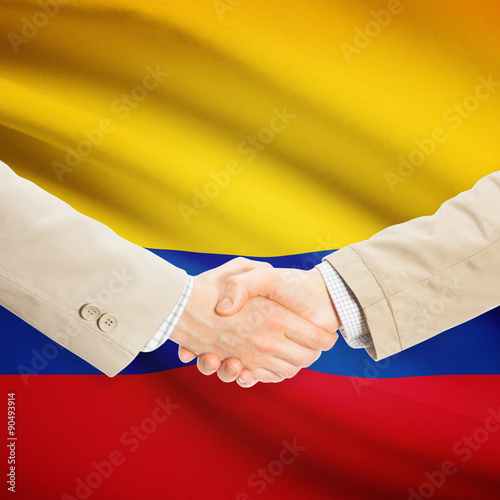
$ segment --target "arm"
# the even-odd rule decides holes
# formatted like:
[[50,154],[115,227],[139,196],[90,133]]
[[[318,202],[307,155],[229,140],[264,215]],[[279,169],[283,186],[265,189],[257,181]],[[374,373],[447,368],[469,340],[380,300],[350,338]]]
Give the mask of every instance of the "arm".
[[[169,264],[148,251],[121,238],[105,226],[77,212],[65,203],[26,180],[19,177],[6,165],[0,162],[0,232],[3,236],[0,242],[0,303],[49,337],[112,377],[129,364],[149,340],[153,337],[175,306],[184,288],[186,277],[185,272]],[[103,323],[99,326],[96,316],[88,320],[81,315],[92,316],[81,309],[87,304],[92,304],[116,318],[117,325],[111,332]]]
[[496,172],[478,181],[474,188],[444,203],[434,215],[415,219],[408,222],[387,228],[368,240],[349,246],[330,255],[327,259],[352,289],[365,314],[374,344],[368,351],[375,359],[379,360],[412,346],[500,305],[500,289],[498,282],[500,271],[500,172]]
[[322,350],[327,350],[332,347],[338,336],[321,325],[317,326],[312,322],[292,312],[276,302],[263,297],[250,298],[239,311],[227,317],[214,313],[225,282],[231,277],[249,270],[272,270],[271,266],[241,258],[237,258],[217,268],[201,274],[195,278],[193,290],[185,310],[171,336],[172,340],[191,352],[190,359],[196,357],[195,354],[214,353],[220,359],[238,358],[260,381],[274,382],[293,377],[301,367],[307,367],[318,358]]
[[237,356],[265,381],[278,381],[294,375],[301,367],[310,365],[320,354],[319,349],[330,349],[336,339],[328,333],[270,301],[260,298],[250,301],[241,313],[229,319],[216,316],[215,311],[222,284],[229,276],[265,265],[239,258],[193,279],[193,291],[189,291],[191,280],[186,281],[186,274],[148,251],[121,238],[105,226],[81,214],[27,180],[21,178],[0,162],[0,270],[0,303],[27,322],[110,376],[119,372],[142,350],[153,350],[171,334],[172,340],[185,346],[195,353],[214,352],[221,357]]
[[[500,305],[500,289],[497,282],[500,271],[500,172],[496,172],[479,181],[474,188],[448,201],[432,216],[419,218],[386,229],[366,241],[349,246],[330,255],[326,259],[335,269],[353,293],[352,305],[361,308],[363,320],[367,322],[371,337],[367,343],[367,350],[374,359],[379,360],[412,346]],[[229,299],[228,307],[221,310],[222,302],[217,310],[221,314],[231,314],[243,306],[248,297],[263,294],[304,315],[294,298],[298,295],[295,287],[287,285],[282,278],[284,270],[257,270],[230,279],[222,296]],[[302,311],[307,303],[306,313],[314,316],[327,309],[324,299],[313,304],[310,292],[303,295]],[[312,272],[294,271],[303,277],[304,288],[312,286],[318,292],[324,288],[318,282],[314,285]],[[340,311],[343,306],[332,293],[332,306]],[[238,376],[240,367],[232,359],[233,375]],[[218,368],[218,359],[210,357],[212,367]],[[245,370],[239,375],[251,380],[249,372]],[[224,362],[220,370],[227,368]],[[205,370],[206,375],[214,370]]]

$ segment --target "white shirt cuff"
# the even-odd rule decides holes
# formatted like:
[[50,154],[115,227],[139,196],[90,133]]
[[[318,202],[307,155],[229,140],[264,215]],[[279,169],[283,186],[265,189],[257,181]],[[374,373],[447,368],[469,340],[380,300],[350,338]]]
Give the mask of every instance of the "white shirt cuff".
[[336,309],[342,324],[339,330],[350,347],[357,348],[365,348],[373,345],[373,341],[362,309],[354,294],[332,265],[328,261],[324,261],[316,266],[321,273]]
[[178,322],[186,306],[192,291],[194,282],[194,278],[188,275],[185,287],[179,300],[172,312],[166,320],[152,339],[146,344],[142,350],[142,352],[150,352],[160,347],[170,336]]

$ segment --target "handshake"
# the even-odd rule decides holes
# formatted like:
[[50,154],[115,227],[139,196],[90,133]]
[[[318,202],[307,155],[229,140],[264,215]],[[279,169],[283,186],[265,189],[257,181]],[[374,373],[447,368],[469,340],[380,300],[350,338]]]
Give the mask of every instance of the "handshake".
[[296,375],[301,368],[309,366],[320,357],[321,352],[332,348],[337,338],[336,330],[341,326],[339,318],[319,270],[275,269],[271,265],[242,258],[237,258],[217,268],[194,277],[193,289],[186,306],[169,339],[179,344],[179,358],[184,362],[190,362],[198,356],[198,369],[207,376],[217,372],[220,379],[226,382],[236,381],[241,387],[250,387],[259,382],[278,382]]

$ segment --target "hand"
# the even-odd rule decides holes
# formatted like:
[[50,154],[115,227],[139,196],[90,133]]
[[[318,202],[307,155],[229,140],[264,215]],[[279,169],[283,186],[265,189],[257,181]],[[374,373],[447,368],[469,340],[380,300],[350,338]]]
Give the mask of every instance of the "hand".
[[319,356],[322,350],[330,349],[336,339],[330,333],[289,311],[282,306],[264,297],[247,298],[244,304],[240,304],[238,311],[233,311],[225,317],[216,314],[215,309],[221,297],[220,293],[229,277],[249,270],[269,269],[269,265],[259,264],[240,258],[195,277],[193,290],[186,307],[178,323],[171,336],[171,340],[186,348],[179,353],[182,360],[187,358],[185,349],[196,355],[213,352],[219,359],[237,358],[259,380],[267,382],[275,382],[294,376],[300,369],[313,363]]
[[[341,323],[320,272],[315,268],[309,271],[290,269],[275,269],[268,267],[258,267],[246,273],[230,277],[226,283],[217,308],[218,315],[230,316],[240,311],[251,297],[263,296],[276,302],[327,331],[331,332],[332,337],[335,341],[338,336],[334,332],[340,327]],[[221,364],[220,359],[213,353],[202,355],[197,363],[203,374],[209,375],[217,370],[220,377],[227,381],[238,379],[238,384],[248,387],[254,385],[258,379],[248,368],[244,369],[241,361],[233,358],[226,359]]]

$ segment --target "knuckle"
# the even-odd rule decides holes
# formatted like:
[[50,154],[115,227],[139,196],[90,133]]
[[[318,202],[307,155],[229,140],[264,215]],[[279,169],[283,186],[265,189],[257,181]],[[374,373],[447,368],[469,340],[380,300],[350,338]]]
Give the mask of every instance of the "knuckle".
[[255,335],[253,338],[253,342],[254,346],[259,353],[266,354],[270,353],[273,349],[273,342],[272,338],[268,335]]
[[290,366],[280,373],[286,378],[289,379],[294,377],[300,370],[300,368],[298,367]]
[[321,351],[317,350],[311,350],[307,357],[304,361],[305,361],[303,367],[307,367],[311,365],[316,361],[318,360],[321,354]]
[[226,286],[228,286],[233,287],[238,285],[238,276],[230,276],[226,281]]
[[313,329],[310,333],[306,344],[308,348],[313,349],[317,349],[320,342],[320,340],[319,335],[317,331]]
[[273,269],[273,266],[268,262],[260,262],[261,267],[264,268],[269,269]]
[[226,383],[228,383],[232,381],[232,377],[229,377],[223,370],[219,370],[217,373],[218,376],[220,380]]
[[260,382],[264,382],[264,380],[267,375],[267,374],[264,369],[263,371],[261,368],[257,368],[253,370],[253,374],[254,380]]
[[281,382],[283,379],[283,377],[279,375],[272,373],[271,374],[270,372],[263,375],[261,380],[262,382],[271,383]]
[[250,260],[246,258],[242,257],[235,257],[237,258],[233,259],[233,262],[239,265],[244,265],[250,262]]
[[266,309],[266,319],[270,327],[274,329],[281,327],[284,323],[284,316],[282,311],[277,307],[273,305],[269,304],[269,305]]
[[322,338],[322,350],[331,350],[336,342],[338,335],[334,332],[331,333],[327,334],[324,335],[324,338]]
[[212,369],[206,368],[202,361],[199,357],[197,365],[198,369],[202,374],[206,375],[210,375],[215,372],[215,369]]
[[332,335],[328,342],[327,341],[327,346],[328,346],[326,350],[328,350],[332,349],[336,341],[336,337]]
[[253,310],[248,317],[246,322],[248,326],[249,326],[256,332],[262,331],[264,329],[266,318],[265,311]]
[[241,367],[240,366],[240,362],[236,359],[229,359],[225,361],[224,365],[224,369],[227,374],[232,374],[230,375],[236,374],[240,371]]
[[248,338],[248,337],[252,335],[253,331],[251,324],[246,321],[238,321],[236,327],[236,331],[235,335],[239,338],[243,340]]

